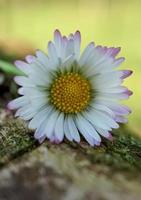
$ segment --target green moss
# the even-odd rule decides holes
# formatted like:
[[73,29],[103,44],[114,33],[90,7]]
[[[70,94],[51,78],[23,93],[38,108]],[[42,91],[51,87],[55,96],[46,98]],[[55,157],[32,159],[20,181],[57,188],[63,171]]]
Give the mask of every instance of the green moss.
[[31,150],[37,145],[34,139],[33,138],[32,133],[27,129],[25,124],[21,121],[16,119],[7,119],[0,127],[0,166],[2,166],[8,162],[12,159],[16,157],[19,157],[24,153]]
[[114,137],[113,143],[109,141],[105,140],[104,140],[101,146],[96,148],[91,148],[85,145],[80,145],[79,147],[73,146],[74,147],[78,149],[78,152],[87,159],[88,159],[93,166],[103,166],[101,167],[107,166],[109,170],[110,168],[109,174],[116,172],[114,171],[119,172],[128,173],[128,177],[137,176],[138,176],[139,173],[141,169],[141,140],[133,135],[135,134],[131,132],[125,127],[127,126],[123,126],[118,130],[117,130],[113,133]]

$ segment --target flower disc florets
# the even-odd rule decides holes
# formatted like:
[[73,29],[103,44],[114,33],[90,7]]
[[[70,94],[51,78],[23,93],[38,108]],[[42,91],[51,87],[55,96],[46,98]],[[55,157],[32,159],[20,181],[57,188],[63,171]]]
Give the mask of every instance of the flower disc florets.
[[73,72],[63,75],[59,76],[54,82],[51,87],[51,103],[58,109],[62,112],[69,114],[70,113],[76,113],[80,112],[85,109],[88,105],[90,101],[91,97],[91,86],[88,80],[87,80],[77,73],[71,73]]

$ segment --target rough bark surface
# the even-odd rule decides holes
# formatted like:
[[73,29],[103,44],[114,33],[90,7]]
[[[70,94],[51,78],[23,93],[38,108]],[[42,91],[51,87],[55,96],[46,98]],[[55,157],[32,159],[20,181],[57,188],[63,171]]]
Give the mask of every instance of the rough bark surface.
[[33,132],[28,130],[25,123],[18,119],[13,119],[12,115],[1,110],[0,119],[0,196],[0,200],[23,200],[27,199],[40,200],[102,200],[141,200],[141,173],[140,175],[141,167],[141,142],[139,138],[137,138],[124,126],[120,129],[114,132],[114,139],[112,143],[104,140],[101,146],[96,148],[91,148],[84,140],[79,144],[65,141],[58,145],[52,144],[47,141],[40,145],[33,139]]

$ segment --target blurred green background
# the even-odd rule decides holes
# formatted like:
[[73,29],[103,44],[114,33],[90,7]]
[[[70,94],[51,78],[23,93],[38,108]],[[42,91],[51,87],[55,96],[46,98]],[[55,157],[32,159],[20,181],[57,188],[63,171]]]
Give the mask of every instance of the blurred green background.
[[[129,125],[136,133],[141,135],[141,88],[140,89],[141,81],[141,48],[140,50],[141,42],[141,0],[68,0],[0,0],[0,41],[8,43],[12,41],[19,41],[30,46],[34,48],[40,48],[45,50],[47,45],[48,40],[52,39],[54,29],[59,28],[63,34],[68,34],[78,29],[82,34],[82,50],[88,42],[93,41],[97,44],[112,46],[119,46],[123,48],[120,55],[126,57],[126,61],[121,67],[133,70],[134,74],[125,83],[135,94],[128,100],[125,103],[131,107],[133,112],[129,117]],[[19,46],[19,51],[25,51],[26,47]],[[7,46],[7,50],[14,51],[11,47]]]

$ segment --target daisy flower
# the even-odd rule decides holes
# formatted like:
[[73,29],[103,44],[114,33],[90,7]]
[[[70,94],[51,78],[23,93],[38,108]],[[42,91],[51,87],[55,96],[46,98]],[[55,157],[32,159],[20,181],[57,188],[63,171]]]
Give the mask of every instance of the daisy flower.
[[82,135],[91,146],[100,145],[101,141],[101,136],[111,140],[111,130],[119,128],[119,123],[126,123],[127,119],[124,117],[130,113],[130,109],[126,106],[118,104],[120,100],[126,99],[133,93],[125,87],[121,85],[125,78],[131,75],[132,71],[128,70],[115,70],[124,61],[124,57],[116,58],[116,55],[120,52],[120,48],[96,46],[92,41],[85,49],[80,56],[81,36],[79,30],[67,37],[61,35],[60,31],[56,30],[54,34],[54,40],[48,43],[48,55],[38,49],[35,56],[29,55],[25,58],[26,62],[20,61],[16,61],[15,64],[25,75],[15,77],[15,82],[21,86],[18,91],[21,96],[8,104],[9,109],[18,109],[15,115],[29,122],[28,127],[35,130],[34,136],[39,142],[43,142],[46,137],[52,142],[59,143],[66,137],[70,141],[80,142],[80,135]]

